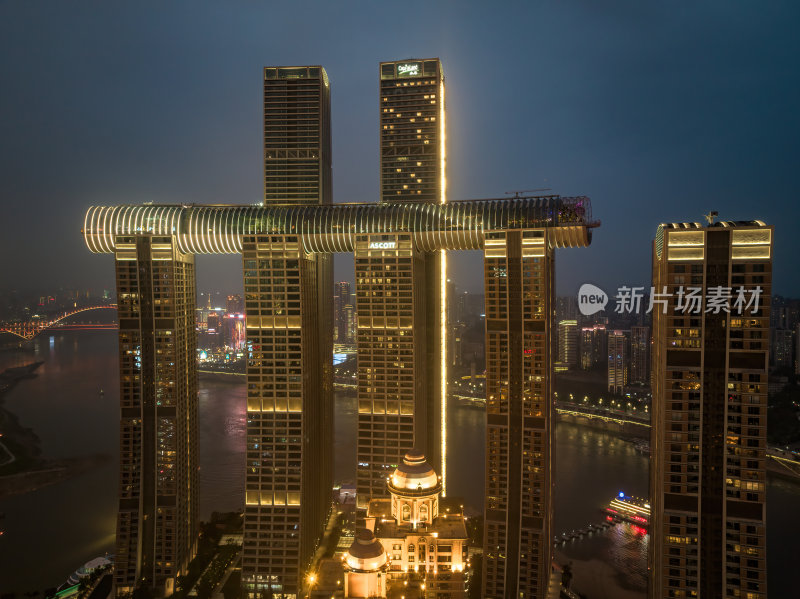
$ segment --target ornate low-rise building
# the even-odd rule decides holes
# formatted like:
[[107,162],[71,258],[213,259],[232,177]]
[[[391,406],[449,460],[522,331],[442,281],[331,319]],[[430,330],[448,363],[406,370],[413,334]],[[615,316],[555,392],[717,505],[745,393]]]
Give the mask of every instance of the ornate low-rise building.
[[421,596],[456,598],[465,597],[468,537],[461,503],[441,497],[441,480],[420,451],[414,450],[407,453],[387,482],[390,498],[369,500],[365,525],[382,544],[388,559],[389,591],[400,586],[422,591]]
[[388,561],[387,555],[383,545],[375,537],[372,531],[365,529],[361,529],[356,533],[354,541],[345,556],[344,593],[347,598],[357,598],[386,597]]

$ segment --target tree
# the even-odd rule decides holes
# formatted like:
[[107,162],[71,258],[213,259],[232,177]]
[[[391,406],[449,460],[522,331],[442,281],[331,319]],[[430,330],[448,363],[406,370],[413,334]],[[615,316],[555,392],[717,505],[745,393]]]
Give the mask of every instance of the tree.
[[569,589],[570,587],[573,576],[572,569],[572,564],[571,562],[563,567],[561,579],[561,583],[564,588]]

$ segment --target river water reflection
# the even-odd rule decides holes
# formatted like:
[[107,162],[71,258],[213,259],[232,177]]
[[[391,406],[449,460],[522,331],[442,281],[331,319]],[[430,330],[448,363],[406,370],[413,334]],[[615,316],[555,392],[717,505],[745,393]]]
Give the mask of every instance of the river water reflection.
[[[5,406],[18,415],[23,426],[32,427],[41,438],[45,457],[65,457],[106,452],[112,459],[96,469],[65,482],[0,501],[0,528],[6,532],[0,540],[0,591],[25,591],[55,586],[86,561],[113,549],[116,497],[118,446],[118,385],[115,332],[70,332],[36,340],[33,352],[0,353],[0,368],[43,359],[37,378],[23,381],[6,397]],[[557,428],[555,532],[581,528],[601,520],[600,508],[621,490],[633,495],[647,495],[647,461],[629,442],[597,430],[561,423]],[[200,517],[207,518],[211,511],[237,510],[243,506],[245,390],[242,380],[229,381],[201,378],[199,404]],[[624,525],[592,538],[572,542],[560,550],[559,558],[574,562],[576,587],[589,591],[590,599],[645,597],[647,536],[638,528]],[[448,408],[448,494],[463,497],[468,512],[479,513],[483,505],[485,415],[481,409],[455,404]],[[771,479],[768,488],[768,547],[770,596],[791,596],[792,546],[800,534],[800,522],[794,515],[800,503],[800,484]],[[352,394],[337,395],[335,469],[337,482],[353,482],[355,464],[356,401]]]

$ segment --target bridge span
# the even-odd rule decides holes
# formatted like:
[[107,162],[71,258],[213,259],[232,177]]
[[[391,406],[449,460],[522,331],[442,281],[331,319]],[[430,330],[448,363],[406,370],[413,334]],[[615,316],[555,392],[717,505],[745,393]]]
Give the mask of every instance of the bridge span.
[[116,329],[119,325],[109,323],[107,324],[75,325],[61,322],[77,314],[95,310],[117,309],[117,304],[109,304],[81,308],[67,312],[55,318],[48,321],[37,321],[6,323],[0,324],[0,333],[4,332],[18,337],[24,340],[31,340],[39,334],[47,330],[55,328],[71,330],[76,329],[94,328],[109,329]]

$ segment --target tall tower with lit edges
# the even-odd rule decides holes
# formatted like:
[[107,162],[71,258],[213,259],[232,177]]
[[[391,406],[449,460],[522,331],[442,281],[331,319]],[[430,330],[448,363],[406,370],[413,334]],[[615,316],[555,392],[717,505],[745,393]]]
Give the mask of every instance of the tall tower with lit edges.
[[[705,227],[695,223],[673,223],[659,226],[653,248],[653,279],[656,292],[670,297],[665,313],[662,308],[653,310],[653,392],[650,469],[651,520],[648,553],[650,599],[681,597],[766,599],[767,595],[765,510],[767,397],[773,228],[759,221],[716,223]],[[696,288],[692,294],[705,302],[690,300],[689,288]],[[760,290],[758,304],[753,301],[753,290]]]
[[[355,247],[355,260],[358,368],[359,388],[357,492],[359,509],[365,510],[369,497],[386,497],[386,478],[400,462],[404,454],[415,447],[422,449],[436,469],[441,472],[446,490],[445,436],[446,422],[446,254],[444,250],[421,252],[411,244],[409,236],[401,234],[363,235]],[[437,205],[446,203],[446,177],[444,77],[440,60],[435,58],[380,63],[380,156],[381,203],[424,203]]]
[[197,431],[197,383],[195,313],[195,256],[181,250],[174,235],[117,235],[114,240],[119,321],[120,389],[120,471],[114,583],[117,596],[128,596],[136,589],[145,588],[168,594],[174,591],[177,577],[186,573],[189,561],[194,557],[198,529]]
[[[297,232],[278,234],[246,234],[242,239],[247,345],[247,423],[246,478],[242,579],[247,596],[295,596],[301,589],[301,579],[321,536],[330,506],[333,468],[332,291],[332,257],[330,253],[307,253]],[[331,203],[330,85],[325,70],[319,66],[270,67],[264,68],[264,205],[327,205]]]
[[484,273],[486,328],[486,403],[487,415],[485,485],[485,507],[482,597],[487,599],[519,598],[545,599],[551,570],[554,469],[553,351],[555,344],[554,248],[558,243],[549,229],[528,230],[508,229],[487,235],[484,252]]

